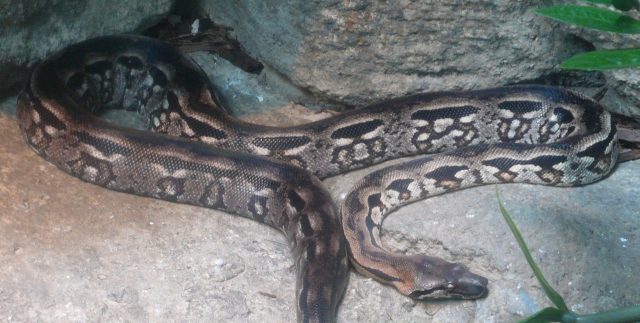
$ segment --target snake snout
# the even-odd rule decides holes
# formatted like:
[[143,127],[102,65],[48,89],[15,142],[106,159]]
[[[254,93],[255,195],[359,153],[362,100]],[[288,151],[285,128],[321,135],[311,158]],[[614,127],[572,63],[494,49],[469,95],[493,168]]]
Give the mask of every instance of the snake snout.
[[463,265],[446,261],[442,259],[423,255],[416,255],[412,257],[416,264],[414,280],[412,287],[407,294],[410,297],[421,300],[428,299],[475,299],[483,297],[488,293],[487,287],[488,283],[487,279],[471,272]]
[[457,281],[454,285],[454,288],[450,292],[451,295],[455,297],[459,297],[463,299],[475,299],[483,297],[487,295],[488,291],[487,284],[488,286],[488,279],[479,275],[473,273],[467,270],[464,270],[457,279]]

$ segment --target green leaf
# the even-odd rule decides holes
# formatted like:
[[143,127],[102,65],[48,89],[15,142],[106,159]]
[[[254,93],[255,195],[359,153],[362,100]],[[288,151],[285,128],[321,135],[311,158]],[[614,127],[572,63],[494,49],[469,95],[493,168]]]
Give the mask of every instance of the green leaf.
[[566,69],[599,71],[613,69],[640,67],[640,48],[634,48],[630,49],[622,49],[595,51],[578,54],[570,58],[562,63],[561,68]]
[[623,14],[609,10],[594,7],[567,5],[555,6],[536,9],[536,13],[549,18],[574,25],[611,32],[635,34],[640,33],[640,21]]
[[613,4],[615,8],[624,11],[628,11],[635,7],[636,8],[638,8],[638,1],[636,0],[612,0]]
[[565,312],[556,308],[551,307],[547,307],[526,318],[522,320],[518,321],[518,323],[536,323],[557,322],[561,322],[565,313]]
[[498,189],[496,185],[496,195],[500,210],[504,218],[517,241],[519,246],[523,253],[528,263],[549,299],[558,309],[565,312],[569,312],[567,305],[563,299],[550,285],[545,278],[529,252],[525,242],[510,215],[501,202]]

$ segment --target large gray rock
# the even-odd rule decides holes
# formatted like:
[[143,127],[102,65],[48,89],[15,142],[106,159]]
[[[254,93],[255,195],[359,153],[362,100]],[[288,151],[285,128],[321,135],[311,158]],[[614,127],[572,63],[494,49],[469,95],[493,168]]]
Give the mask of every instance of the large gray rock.
[[0,0],[0,81],[0,89],[12,86],[24,79],[25,75],[24,71],[35,61],[58,49],[79,41],[96,36],[132,32],[150,26],[168,13],[173,4],[173,0],[132,0],[115,2],[98,0],[77,1],[67,0]]
[[308,107],[315,106],[314,98],[297,87],[279,73],[266,65],[259,75],[249,73],[233,65],[228,61],[214,54],[206,52],[195,52],[188,54],[202,69],[207,75],[214,86],[220,100],[227,110],[238,116],[272,110],[283,107],[292,102],[302,102]]
[[[581,30],[559,27],[557,23],[534,14],[534,9],[542,5],[539,1],[512,1],[504,0],[482,1],[371,1],[363,0],[347,1],[325,0],[306,1],[240,0],[199,0],[201,7],[217,22],[232,27],[236,36],[249,52],[290,79],[297,85],[321,97],[348,106],[361,106],[385,98],[401,96],[408,93],[450,89],[469,89],[540,80],[558,71],[558,64],[575,53],[591,49],[594,44],[574,35],[581,35]],[[609,72],[613,88],[606,102],[614,111],[640,118],[638,97],[640,77],[636,71]],[[603,86],[595,74],[588,74],[582,78],[596,86]]]
[[509,1],[503,0],[474,2],[410,1],[393,2],[381,1],[316,1],[306,2],[291,0],[283,4],[279,1],[240,0],[201,1],[201,5],[215,21],[232,27],[239,40],[250,52],[289,77],[297,84],[315,93],[351,105],[361,105],[382,99],[414,92],[448,89],[464,89],[493,86],[537,78],[546,73],[572,53],[581,50],[585,44],[571,39],[567,33],[554,32],[551,24],[533,13],[533,8],[539,5],[539,1]]

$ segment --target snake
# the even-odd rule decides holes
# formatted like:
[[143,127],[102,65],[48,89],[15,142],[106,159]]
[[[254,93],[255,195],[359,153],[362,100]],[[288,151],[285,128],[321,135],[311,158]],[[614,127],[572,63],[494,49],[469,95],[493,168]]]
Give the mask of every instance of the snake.
[[[409,255],[385,249],[380,239],[382,221],[390,212],[408,203],[464,188],[495,183],[526,183],[559,186],[581,186],[604,178],[616,164],[619,148],[614,120],[597,100],[563,88],[535,85],[526,85],[467,91],[446,91],[415,94],[383,101],[308,124],[285,127],[258,125],[239,120],[226,110],[211,81],[196,63],[178,50],[158,40],[134,35],[102,36],[74,44],[51,55],[34,68],[17,100],[17,120],[26,143],[41,157],[78,179],[116,191],[215,209],[247,217],[284,232],[296,267],[296,309],[298,322],[336,322],[338,307],[346,288],[350,264],[360,273],[395,288],[401,293],[417,300],[445,298],[476,299],[488,295],[488,280],[462,265],[424,254]],[[319,179],[397,158],[416,155],[414,159],[379,169],[362,177],[338,204]],[[146,130],[127,127],[107,121],[100,115],[113,109],[136,112],[145,118]]]

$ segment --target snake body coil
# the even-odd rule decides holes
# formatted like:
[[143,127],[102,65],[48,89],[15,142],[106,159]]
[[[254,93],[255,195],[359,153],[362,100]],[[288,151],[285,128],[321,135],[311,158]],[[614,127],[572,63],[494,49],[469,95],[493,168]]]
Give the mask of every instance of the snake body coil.
[[[595,101],[566,90],[540,86],[501,88],[488,90],[423,94],[389,101],[302,126],[279,128],[249,124],[231,117],[219,104],[207,78],[195,64],[171,47],[157,41],[137,36],[117,36],[92,39],[69,47],[51,56],[36,68],[18,100],[18,122],[29,145],[45,159],[78,178],[113,190],[206,207],[246,216],[285,232],[298,268],[297,293],[298,320],[305,322],[332,322],[346,285],[349,258],[359,272],[396,287],[400,292],[415,298],[477,298],[486,294],[487,280],[468,271],[464,266],[424,255],[407,256],[384,251],[379,236],[382,220],[390,211],[409,202],[461,188],[490,183],[517,182],[564,186],[586,184],[604,177],[615,164],[618,149],[615,127],[609,114]],[[342,222],[330,196],[316,176],[325,177],[393,158],[426,153],[433,155],[373,172],[360,181],[341,204]],[[120,127],[93,116],[107,109],[134,110],[148,117],[150,127],[155,133]]]

